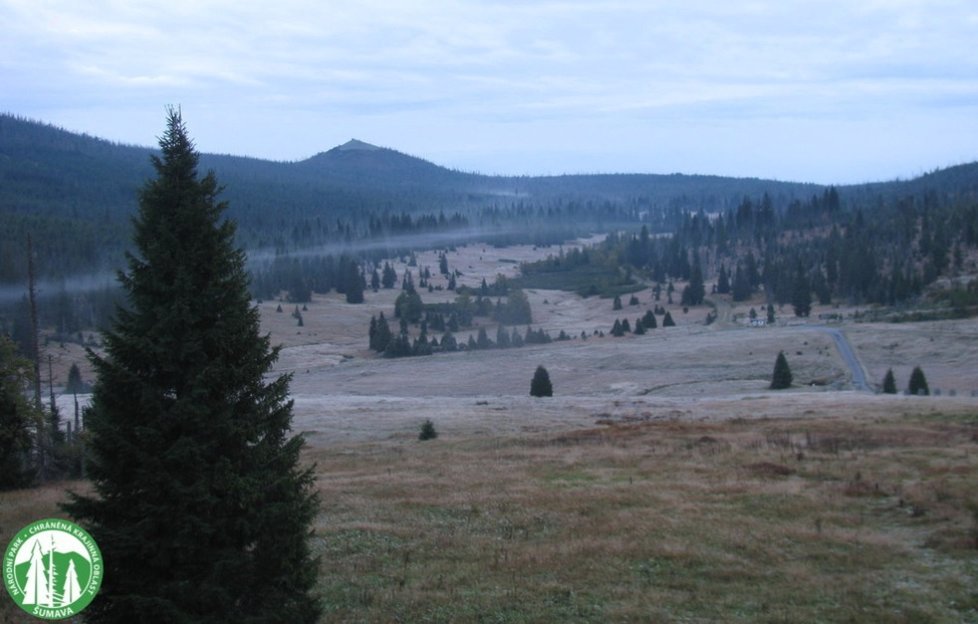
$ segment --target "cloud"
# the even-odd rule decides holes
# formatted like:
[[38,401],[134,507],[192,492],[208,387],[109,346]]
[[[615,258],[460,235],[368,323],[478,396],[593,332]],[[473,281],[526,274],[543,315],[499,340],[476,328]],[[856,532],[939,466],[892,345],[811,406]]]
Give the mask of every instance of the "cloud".
[[[353,132],[374,133],[374,140],[438,159],[438,154],[472,153],[458,141],[470,140],[487,146],[481,171],[501,170],[487,156],[511,148],[530,154],[536,141],[553,140],[585,159],[591,139],[610,128],[631,127],[620,135],[622,153],[636,153],[655,122],[696,129],[715,127],[719,138],[733,125],[752,124],[761,138],[774,121],[839,122],[822,130],[843,133],[849,120],[974,113],[978,60],[971,49],[978,38],[978,9],[968,0],[813,1],[732,3],[706,0],[679,3],[569,1],[446,1],[329,3],[289,0],[270,3],[194,0],[163,3],[108,0],[84,3],[37,0],[8,0],[0,4],[0,16],[6,32],[0,44],[0,72],[17,112],[59,123],[70,119],[91,133],[134,127],[169,103],[182,103],[192,123],[198,110],[210,150],[280,158],[300,158],[331,146],[311,141],[346,140]],[[548,135],[548,127],[580,135],[582,140]],[[521,145],[490,145],[492,135]],[[605,168],[582,160],[576,169]],[[552,153],[552,145],[535,145],[541,153]],[[974,134],[977,122],[961,122]]]

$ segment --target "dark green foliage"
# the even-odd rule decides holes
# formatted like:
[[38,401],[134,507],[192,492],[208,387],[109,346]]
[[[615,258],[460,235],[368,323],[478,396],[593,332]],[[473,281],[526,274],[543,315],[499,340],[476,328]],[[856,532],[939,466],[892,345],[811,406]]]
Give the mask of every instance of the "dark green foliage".
[[357,264],[353,262],[348,262],[346,270],[346,279],[343,287],[345,294],[346,302],[352,304],[359,304],[364,302],[365,281]]
[[484,327],[480,327],[478,332],[478,336],[476,340],[476,345],[478,349],[488,349],[494,346],[492,342],[488,337],[487,333]]
[[884,377],[882,385],[882,392],[889,394],[897,394],[897,388],[894,375],[892,369],[888,369]]
[[420,427],[418,439],[421,441],[425,441],[435,439],[439,436],[431,419],[426,419]]
[[633,332],[637,335],[644,335],[646,332],[645,326],[641,318],[637,318],[635,322]]
[[811,287],[808,279],[802,266],[799,264],[795,272],[792,289],[791,302],[796,316],[803,317],[809,316],[811,309]]
[[261,335],[258,310],[250,305],[244,253],[234,248],[234,223],[221,219],[226,206],[217,200],[219,188],[213,175],[198,177],[198,158],[177,111],[170,110],[166,131],[160,141],[162,157],[152,159],[157,175],[142,190],[135,227],[136,255],[128,256],[129,269],[120,279],[130,302],[104,334],[105,355],[89,354],[97,372],[91,409],[86,420],[92,495],[73,494],[65,509],[82,522],[97,539],[106,563],[101,593],[84,614],[87,622],[316,622],[320,605],[311,595],[319,565],[311,556],[308,541],[317,506],[311,470],[298,467],[302,436],[289,436],[292,417],[288,375],[265,381],[279,352]]
[[77,364],[73,363],[70,367],[66,384],[65,392],[69,394],[86,393],[89,389],[88,385],[84,383],[81,377],[80,371]]
[[453,352],[458,350],[458,345],[456,340],[452,333],[446,332],[443,336],[441,342],[440,347],[442,351]]
[[35,408],[27,401],[25,391],[33,381],[31,363],[20,357],[13,342],[6,335],[0,334],[0,490],[5,490],[26,487],[32,482],[34,475],[30,454],[32,445],[31,430],[37,424],[39,417]]
[[393,288],[396,282],[397,278],[396,272],[388,262],[384,263],[381,281],[383,288],[388,289]]
[[635,306],[640,304],[640,302],[637,296],[633,295],[632,295],[629,300],[629,305],[631,306]]
[[523,342],[527,345],[536,344],[549,344],[552,340],[551,336],[542,328],[537,330],[533,330],[528,326]]
[[751,284],[746,271],[738,264],[735,270],[733,284],[731,290],[733,301],[744,301],[750,298],[753,288]]
[[681,299],[682,306],[693,306],[702,304],[705,297],[705,289],[701,267],[698,258],[694,264],[691,271],[689,284],[684,288]]
[[493,315],[494,319],[501,323],[509,325],[523,325],[532,323],[532,315],[530,305],[527,297],[521,289],[509,289],[506,303],[498,305],[494,311]]
[[623,337],[625,332],[622,326],[620,319],[616,319],[611,330],[610,329],[610,334],[615,337]]
[[387,348],[393,337],[389,324],[381,311],[379,318],[372,317],[369,330],[369,349],[379,352],[384,352]]
[[507,348],[511,346],[510,333],[501,325],[497,328],[496,337],[496,346],[499,348]]
[[770,389],[777,390],[790,388],[793,378],[790,368],[782,350],[778,355],[775,363]]
[[773,304],[768,303],[766,310],[766,315],[767,313],[766,319],[768,324],[774,324],[776,320],[775,316],[775,312]]
[[553,397],[553,388],[548,371],[540,364],[536,370],[531,382],[530,395],[534,397]]
[[613,311],[617,311],[622,310],[623,307],[621,297],[619,296],[615,296],[613,302]]
[[420,296],[413,288],[402,292],[397,298],[395,302],[395,318],[402,319],[408,323],[414,324],[420,322],[424,309],[424,305]]
[[729,294],[731,290],[730,280],[724,265],[721,265],[718,278],[717,289],[717,294]]
[[408,335],[404,332],[400,332],[397,336],[392,338],[388,343],[384,351],[384,357],[393,358],[402,357],[406,357],[414,355],[413,346]]
[[658,325],[655,315],[651,310],[647,310],[647,311],[641,320],[642,323],[646,329],[656,329]]
[[662,327],[672,327],[676,325],[669,311],[666,311],[662,323]]
[[908,392],[912,395],[930,395],[928,384],[925,376],[922,370],[919,366],[915,366],[909,379],[908,386]]

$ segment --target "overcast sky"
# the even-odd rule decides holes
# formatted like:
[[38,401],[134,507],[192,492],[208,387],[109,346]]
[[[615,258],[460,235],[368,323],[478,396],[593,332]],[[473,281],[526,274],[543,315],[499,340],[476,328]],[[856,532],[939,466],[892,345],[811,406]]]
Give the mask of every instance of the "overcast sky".
[[117,141],[153,146],[163,127],[166,104],[178,104],[200,151],[298,161],[355,137],[459,169],[500,174],[546,174],[592,172],[702,173],[840,183],[909,177],[937,168],[978,159],[978,3],[974,0],[713,1],[703,0],[594,2],[460,1],[155,1],[0,0],[0,110]]

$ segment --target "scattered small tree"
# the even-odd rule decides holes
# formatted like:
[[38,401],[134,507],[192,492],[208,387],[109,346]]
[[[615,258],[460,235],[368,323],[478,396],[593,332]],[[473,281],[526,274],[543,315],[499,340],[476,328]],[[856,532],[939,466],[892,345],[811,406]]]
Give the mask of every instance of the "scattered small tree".
[[777,390],[789,388],[792,384],[793,378],[791,371],[783,351],[778,354],[775,364],[770,389]]
[[426,419],[420,427],[418,439],[421,441],[425,441],[434,439],[438,437],[438,434],[433,423],[430,419]]
[[645,314],[642,318],[642,323],[646,329],[657,329],[657,323],[656,318],[654,314],[651,310],[647,310]]
[[928,384],[925,376],[922,370],[918,365],[913,370],[910,377],[908,385],[908,390],[911,395],[930,395]]
[[885,375],[883,380],[882,389],[883,393],[890,394],[897,394],[897,389],[894,374],[892,369],[888,369]]
[[547,370],[541,364],[536,370],[531,382],[530,395],[534,397],[553,397],[553,387]]
[[620,296],[615,296],[613,300],[613,311],[616,311],[624,309],[623,308],[622,302]]
[[672,327],[676,325],[669,311],[666,311],[663,319],[662,326],[665,327]]
[[74,394],[85,393],[86,387],[82,380],[80,371],[77,364],[73,363],[69,370],[66,386],[66,393]]

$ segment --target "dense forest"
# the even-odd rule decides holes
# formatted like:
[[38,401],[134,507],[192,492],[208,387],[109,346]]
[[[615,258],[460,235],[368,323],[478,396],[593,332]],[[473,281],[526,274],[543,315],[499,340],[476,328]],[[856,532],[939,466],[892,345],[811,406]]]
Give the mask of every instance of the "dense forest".
[[809,197],[779,206],[767,193],[758,198],[745,197],[736,207],[720,213],[686,212],[671,237],[654,236],[645,225],[636,232],[613,232],[595,249],[573,251],[523,266],[522,286],[544,283],[586,285],[588,276],[604,276],[607,290],[580,293],[611,295],[626,292],[635,275],[664,286],[674,280],[686,282],[681,303],[695,306],[705,300],[705,281],[715,281],[718,294],[730,294],[734,301],[744,301],[763,290],[766,300],[780,305],[791,304],[798,316],[808,316],[814,299],[823,305],[835,301],[859,304],[902,305],[919,298],[927,287],[944,278],[947,286],[936,295],[949,299],[954,316],[974,314],[978,299],[973,282],[954,280],[962,276],[973,276],[976,270],[974,254],[978,245],[978,193],[975,189],[975,167],[966,165],[929,178],[931,185],[913,181],[902,195],[882,186],[886,193],[874,196],[863,188],[850,193],[850,198],[833,186]]
[[[554,245],[590,233],[612,233],[602,247],[526,268],[518,287],[561,287],[610,296],[627,293],[640,277],[663,285],[672,280],[717,280],[739,300],[763,289],[770,300],[786,304],[801,290],[818,299],[893,304],[917,297],[929,283],[962,272],[978,238],[978,164],[961,165],[910,180],[841,187],[712,176],[627,174],[532,177],[495,177],[455,171],[391,150],[353,141],[299,162],[276,162],[222,155],[201,155],[201,169],[214,171],[237,228],[236,243],[248,251],[253,296],[267,299],[284,293],[293,302],[307,301],[312,293],[338,290],[354,303],[378,276],[383,259],[405,256],[420,248],[447,248],[465,243]],[[17,337],[26,330],[27,235],[33,237],[43,323],[64,337],[85,340],[78,332],[101,325],[115,305],[115,272],[124,262],[138,192],[152,174],[151,149],[113,143],[12,116],[0,114],[0,331]]]

